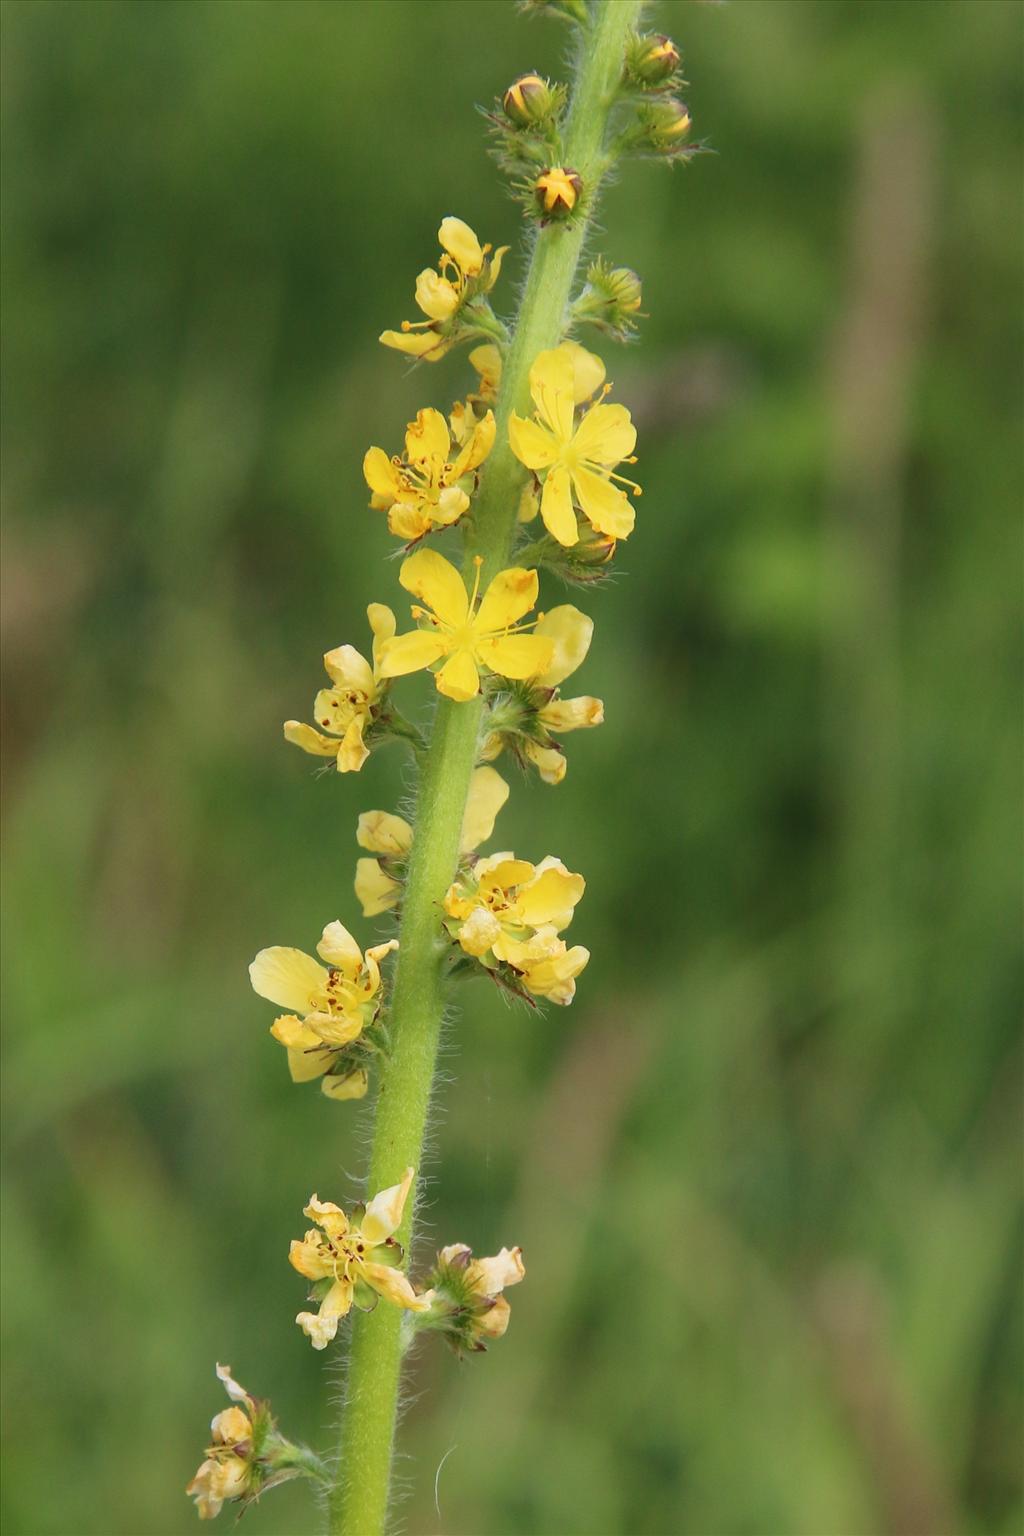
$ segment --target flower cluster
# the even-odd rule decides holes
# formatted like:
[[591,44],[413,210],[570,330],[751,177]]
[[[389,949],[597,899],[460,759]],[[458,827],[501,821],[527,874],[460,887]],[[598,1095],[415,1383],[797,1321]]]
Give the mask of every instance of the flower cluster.
[[216,1373],[233,1405],[216,1413],[210,1424],[210,1441],[203,1460],[185,1491],[194,1500],[200,1520],[216,1518],[225,1503],[234,1502],[247,1505],[266,1489],[297,1476],[308,1476],[322,1480],[326,1476],[317,1458],[308,1449],[293,1444],[279,1434],[268,1403],[254,1398],[234,1380],[229,1366],[217,1364]]
[[450,216],[443,218],[437,234],[442,251],[436,270],[430,267],[420,272],[415,284],[415,302],[427,319],[419,322],[403,322],[400,331],[385,330],[379,338],[383,344],[417,359],[437,361],[462,340],[478,335],[491,336],[501,331],[487,298],[498,279],[507,246],[494,251],[490,245],[482,245],[471,228],[459,218]]

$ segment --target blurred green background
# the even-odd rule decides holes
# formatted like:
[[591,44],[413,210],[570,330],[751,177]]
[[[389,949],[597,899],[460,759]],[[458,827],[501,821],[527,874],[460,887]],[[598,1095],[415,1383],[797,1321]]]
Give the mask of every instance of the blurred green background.
[[[594,952],[574,1008],[530,1018],[473,983],[447,1036],[426,1241],[522,1242],[529,1271],[503,1344],[463,1365],[436,1346],[417,1358],[402,1437],[405,1528],[419,1536],[857,1536],[1020,1531],[1019,669],[1021,6],[1006,3],[663,3],[653,18],[683,46],[696,132],[718,151],[681,171],[631,165],[605,203],[598,246],[645,277],[643,346],[602,349],[640,428],[641,513],[616,583],[582,598],[599,627],[579,685],[606,698],[607,726],[571,739],[567,782],[516,788],[498,836],[529,858],[555,851],[590,882],[572,934]],[[520,218],[488,160],[475,110],[528,66],[558,75],[564,32],[495,0],[253,3],[5,3],[4,24],[5,640],[5,1516],[7,1536],[176,1536],[196,1529],[184,1492],[221,1399],[212,1364],[225,1359],[298,1438],[329,1445],[332,1384],[291,1321],[303,1295],[284,1257],[307,1196],[351,1197],[366,1157],[366,1112],[291,1087],[244,968],[265,943],[310,945],[335,915],[368,937],[350,889],[357,812],[394,803],[405,772],[396,751],[341,779],[281,743],[280,721],[308,715],[325,647],[365,639],[364,603],[400,597],[384,522],[367,511],[360,459],[370,441],[394,448],[411,413],[466,389],[464,356],[412,373],[375,336],[407,315],[441,215],[456,212],[494,243],[519,241]],[[251,1536],[317,1529],[305,1491],[286,1487],[245,1516]]]

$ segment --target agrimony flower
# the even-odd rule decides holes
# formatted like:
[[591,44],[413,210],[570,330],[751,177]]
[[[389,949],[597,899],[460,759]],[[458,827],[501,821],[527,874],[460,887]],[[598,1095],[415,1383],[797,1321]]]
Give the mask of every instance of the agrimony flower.
[[431,1283],[435,1298],[429,1327],[445,1332],[456,1351],[484,1351],[488,1342],[502,1337],[508,1329],[511,1310],[503,1291],[525,1278],[521,1248],[503,1248],[494,1256],[475,1259],[469,1246],[459,1243],[446,1246],[439,1252]]
[[275,1020],[270,1033],[287,1049],[290,1074],[294,1083],[322,1079],[322,1090],[328,1097],[339,1099],[363,1097],[367,1088],[367,1073],[352,1060],[352,1048],[379,1013],[381,983],[380,960],[397,947],[397,939],[367,948],[365,956],[352,936],[338,920],[326,925],[316,949],[325,965],[299,949],[276,946],[261,950],[248,968],[251,984],[258,995],[290,1011]]
[[468,701],[479,693],[481,669],[517,680],[540,673],[550,662],[554,649],[551,640],[523,632],[528,627],[518,622],[535,606],[538,590],[537,571],[514,566],[497,574],[478,603],[481,561],[477,556],[473,589],[468,591],[460,573],[449,561],[433,550],[419,550],[405,561],[398,576],[402,585],[427,606],[413,606],[412,614],[422,627],[384,642],[379,664],[382,677],[400,676],[444,661],[434,678],[439,692],[456,701]]
[[379,338],[382,344],[411,356],[435,362],[467,335],[492,332],[496,324],[486,297],[497,280],[507,246],[492,252],[491,245],[482,245],[469,225],[457,217],[449,216],[443,219],[437,233],[442,250],[437,269],[427,268],[416,278],[415,301],[427,320],[418,322],[403,322],[400,331],[386,330]]
[[381,647],[395,633],[396,621],[392,610],[383,604],[371,603],[366,610],[373,636],[372,665],[352,645],[343,645],[325,653],[322,661],[333,686],[319,690],[314,701],[313,712],[318,728],[293,720],[285,721],[284,738],[312,755],[335,758],[338,772],[359,771],[370,754],[365,738],[380,716],[387,689],[379,668]]
[[399,1268],[404,1251],[393,1235],[401,1223],[404,1206],[415,1175],[409,1167],[400,1183],[379,1193],[365,1206],[357,1205],[349,1217],[335,1204],[320,1201],[314,1193],[303,1213],[317,1225],[307,1231],[302,1241],[292,1240],[288,1261],[301,1274],[314,1283],[311,1296],[320,1302],[318,1312],[300,1312],[295,1319],[317,1349],[323,1349],[335,1336],[340,1321],[354,1305],[363,1310],[372,1310],[380,1296],[399,1307],[415,1312],[428,1312],[432,1299],[431,1293],[419,1295]]
[[499,853],[476,860],[469,870],[461,871],[443,899],[449,932],[466,954],[482,961],[489,968],[503,964],[511,968],[529,993],[567,1003],[574,993],[574,979],[589,960],[589,952],[579,946],[570,952],[558,935],[571,921],[574,909],[586,889],[583,876],[570,872],[558,858],[547,857],[536,866],[509,853]]
[[241,1499],[249,1492],[253,1477],[253,1421],[258,1410],[254,1400],[234,1380],[229,1367],[217,1364],[216,1373],[234,1404],[215,1415],[211,1422],[211,1442],[206,1450],[205,1457],[186,1489],[187,1495],[194,1499],[200,1519],[215,1519],[225,1502]]
[[[412,847],[413,829],[402,817],[383,811],[370,811],[360,815],[357,828],[357,841],[362,848],[380,857],[357,859],[354,890],[366,917],[376,916],[395,906],[400,900],[405,862]],[[493,768],[479,766],[471,777],[460,841],[460,855],[474,851],[491,836],[497,815],[509,796],[509,786]]]
[[494,702],[492,719],[498,728],[489,734],[482,754],[487,761],[496,757],[506,747],[522,762],[533,764],[544,782],[557,785],[565,776],[567,763],[558,738],[570,731],[597,726],[604,722],[604,702],[592,696],[561,698],[559,685],[580,666],[588,653],[593,633],[593,620],[568,603],[550,610],[540,617],[534,633],[553,640],[553,658],[546,669],[513,693]]
[[448,423],[439,411],[429,408],[419,411],[406,430],[404,458],[389,458],[381,448],[371,447],[364,456],[363,473],[372,495],[371,507],[387,511],[390,532],[408,541],[416,541],[435,529],[454,525],[470,506],[471,475],[490,453],[495,437],[495,419],[490,410],[469,429],[459,451],[453,455]]
[[555,166],[544,170],[534,184],[534,194],[538,205],[547,219],[566,217],[575,208],[582,189],[582,180],[574,169]]
[[616,540],[626,538],[634,526],[635,511],[626,494],[613,482],[620,481],[639,495],[639,487],[614,471],[620,462],[631,462],[637,436],[628,410],[620,404],[608,405],[601,400],[584,410],[577,425],[574,408],[589,398],[604,376],[604,365],[592,353],[564,346],[538,354],[530,371],[530,391],[536,410],[532,420],[512,414],[508,430],[513,453],[525,466],[543,478],[540,512],[548,532],[563,546],[573,546],[579,538],[576,504],[595,531]]

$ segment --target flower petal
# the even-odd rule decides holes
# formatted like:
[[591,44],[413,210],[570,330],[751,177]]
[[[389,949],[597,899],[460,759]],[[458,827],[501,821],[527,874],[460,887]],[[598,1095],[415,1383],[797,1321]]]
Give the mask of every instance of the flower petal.
[[460,852],[465,853],[474,850],[491,836],[497,815],[509,797],[509,786],[493,768],[484,766],[475,769],[471,779],[460,839]]
[[335,920],[324,927],[321,938],[317,946],[317,952],[327,964],[337,967],[350,978],[354,978],[362,968],[363,962],[362,951],[351,934],[340,921]]
[[394,1233],[400,1225],[406,1200],[415,1178],[415,1169],[408,1167],[401,1182],[380,1192],[367,1204],[365,1214],[360,1224],[360,1229],[367,1243],[374,1246],[384,1241]]
[[595,354],[591,352],[575,341],[567,340],[561,343],[558,350],[568,355],[573,365],[573,392],[574,402],[578,405],[593,396],[604,382],[606,370],[603,361]]
[[572,873],[559,863],[543,869],[539,866],[536,878],[519,889],[516,905],[517,914],[525,924],[534,927],[550,925],[559,930],[567,926],[572,919],[574,908],[585,892],[585,880],[581,875]]
[[465,702],[475,697],[479,691],[479,676],[472,652],[467,647],[460,647],[451,653],[451,657],[435,675],[435,680],[438,691],[457,702]]
[[449,350],[452,343],[450,339],[440,337],[432,330],[401,331],[387,330],[378,337],[381,344],[411,356],[433,362],[438,360]]
[[495,419],[492,411],[488,410],[486,414],[475,427],[467,442],[452,467],[451,477],[454,481],[477,467],[486,459],[494,444],[496,433]]
[[415,302],[423,313],[433,320],[444,321],[451,317],[458,306],[458,295],[453,285],[432,268],[427,268],[420,272],[417,278],[415,288]]
[[462,576],[452,563],[433,550],[418,550],[403,563],[399,576],[402,586],[428,606],[443,623],[453,628],[460,628],[465,624],[469,611],[469,598]]
[[569,472],[559,463],[550,470],[545,480],[541,500],[541,514],[545,525],[552,536],[565,547],[572,547],[578,541],[579,533],[577,519],[573,506]]
[[283,732],[285,740],[300,747],[304,751],[313,755],[335,757],[339,746],[337,738],[329,738],[310,726],[301,722],[291,720],[284,723]]
[[557,460],[559,453],[559,444],[549,429],[537,422],[512,413],[509,422],[509,443],[515,457],[526,467],[532,470],[547,468]]
[[482,905],[474,907],[460,927],[457,935],[459,943],[464,952],[477,958],[481,957],[489,951],[500,936],[502,931],[499,921],[490,910]]
[[506,1287],[519,1283],[525,1276],[525,1268],[523,1264],[521,1247],[510,1249],[503,1247],[497,1255],[475,1260],[471,1267],[471,1275],[478,1283],[480,1291],[486,1295],[499,1295]]
[[363,465],[364,478],[373,493],[385,499],[387,504],[401,498],[404,490],[402,481],[393,463],[386,453],[380,447],[370,447],[364,456]]
[[551,663],[537,679],[538,683],[548,687],[555,687],[579,667],[587,655],[593,635],[593,620],[572,605],[564,604],[547,611],[539,620],[534,629],[535,634],[550,638],[553,643],[553,655]]
[[370,755],[363,738],[364,729],[367,723],[367,717],[363,712],[352,719],[347,727],[337,752],[336,765],[339,772],[359,772]]
[[549,664],[552,654],[552,642],[545,637],[532,635],[510,635],[482,640],[477,647],[477,658],[493,672],[510,679],[525,679],[533,676]]
[[387,1300],[407,1310],[421,1312],[429,1310],[433,1299],[432,1294],[421,1295],[416,1292],[405,1274],[390,1266],[367,1261],[361,1267],[362,1278]]
[[370,697],[373,692],[373,673],[369,662],[352,645],[342,645],[325,653],[323,659],[324,667],[335,686],[344,692],[355,692]]
[[407,821],[396,815],[378,810],[361,813],[358,819],[356,837],[359,846],[370,852],[400,857],[406,856],[412,846],[413,830]]
[[401,894],[401,883],[384,872],[376,858],[359,858],[356,863],[354,886],[355,894],[361,905],[363,916],[368,917],[379,915],[395,906]]
[[627,408],[620,404],[597,404],[584,415],[573,439],[573,446],[580,458],[613,467],[633,453],[636,445],[636,431]]
[[425,630],[415,630],[385,641],[381,644],[378,671],[382,677],[402,676],[431,665],[447,652],[447,642],[443,637]]
[[326,971],[313,957],[294,948],[275,946],[260,951],[249,966],[249,976],[252,987],[258,995],[279,1006],[303,1015],[312,1011],[318,996],[322,993],[327,977]]
[[438,230],[438,240],[445,251],[454,258],[463,272],[470,276],[475,276],[480,272],[484,259],[484,254],[477,236],[467,223],[454,216],[446,216],[442,221]]
[[530,392],[542,421],[553,433],[561,446],[566,446],[572,437],[574,406],[574,368],[572,356],[560,348],[540,352],[531,367],[529,376]]
[[538,575],[536,570],[528,570],[522,567],[512,567],[499,572],[489,584],[473,622],[474,631],[478,636],[491,635],[504,630],[517,622],[535,606],[538,593]]
[[635,522],[635,510],[625,493],[611,482],[595,472],[578,467],[572,474],[573,485],[582,510],[595,529],[616,539],[624,539],[632,532]]
[[369,1080],[367,1071],[360,1069],[345,1075],[335,1074],[324,1076],[321,1083],[321,1092],[330,1099],[340,1101],[355,1100],[363,1097],[367,1094]]
[[556,699],[540,710],[539,717],[545,728],[556,733],[564,733],[578,729],[598,726],[604,722],[604,706],[602,700],[591,696],[580,696],[568,700]]
[[559,784],[564,778],[567,771],[567,763],[564,753],[555,747],[545,747],[530,739],[526,739],[523,744],[525,754],[537,769],[542,781],[551,784]]
[[447,461],[451,444],[448,426],[443,415],[433,407],[420,410],[413,422],[408,424],[405,440],[406,456],[410,463],[422,464],[438,472]]

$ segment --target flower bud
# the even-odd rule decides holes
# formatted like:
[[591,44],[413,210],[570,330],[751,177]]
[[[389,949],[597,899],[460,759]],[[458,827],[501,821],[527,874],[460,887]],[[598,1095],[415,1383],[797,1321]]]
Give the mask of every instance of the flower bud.
[[671,151],[683,143],[690,131],[691,120],[688,108],[676,98],[672,97],[659,101],[655,101],[645,105],[642,119],[648,144],[657,150]]
[[534,72],[520,76],[508,89],[502,99],[503,110],[511,123],[518,128],[526,128],[542,122],[551,117],[555,104],[555,96],[548,82]]
[[588,268],[586,284],[573,305],[573,312],[578,320],[586,321],[623,339],[633,334],[642,299],[642,282],[637,273],[631,269],[623,267],[611,268],[601,257]]
[[582,182],[577,172],[569,168],[550,167],[537,178],[534,190],[537,202],[547,218],[564,217],[571,213],[577,204],[582,188]]
[[628,76],[643,88],[656,88],[662,85],[674,74],[681,62],[681,55],[675,43],[664,34],[642,34],[633,36],[627,48],[626,67]]

